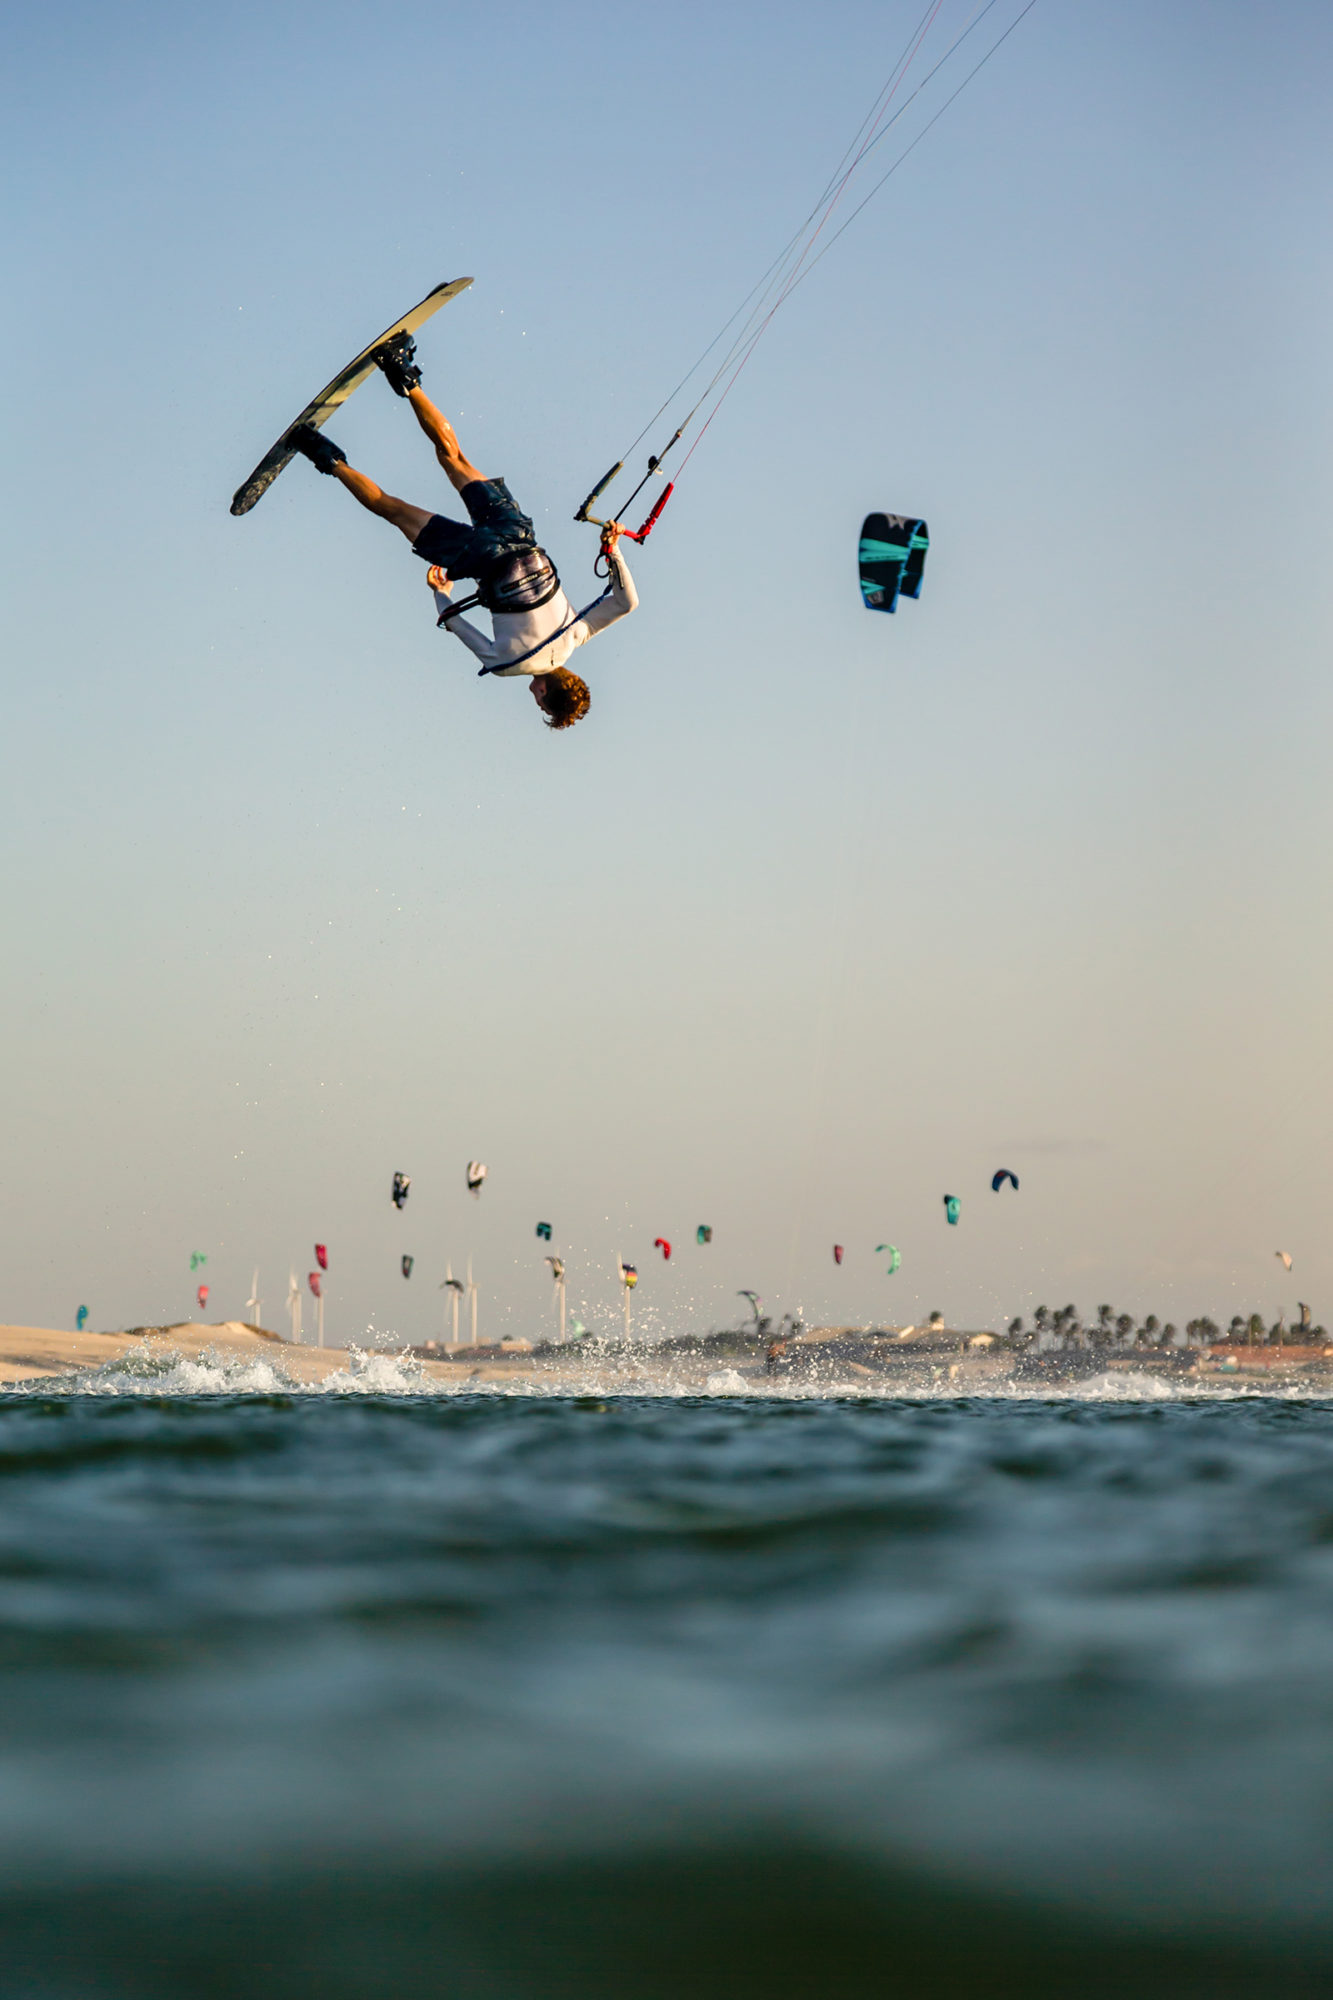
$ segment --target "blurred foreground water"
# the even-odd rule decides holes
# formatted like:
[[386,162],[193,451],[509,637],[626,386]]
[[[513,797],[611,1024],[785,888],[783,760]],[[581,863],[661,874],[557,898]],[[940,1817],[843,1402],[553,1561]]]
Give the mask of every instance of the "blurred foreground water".
[[104,1373],[94,1394],[37,1390],[0,1399],[0,1626],[6,1669],[0,1727],[0,1990],[25,2000],[265,1999],[742,2000],[780,1995],[1276,1996],[1327,1993],[1333,1983],[1333,1407],[1291,1399],[1071,1401],[415,1395],[390,1362],[330,1394],[241,1393],[219,1372]]

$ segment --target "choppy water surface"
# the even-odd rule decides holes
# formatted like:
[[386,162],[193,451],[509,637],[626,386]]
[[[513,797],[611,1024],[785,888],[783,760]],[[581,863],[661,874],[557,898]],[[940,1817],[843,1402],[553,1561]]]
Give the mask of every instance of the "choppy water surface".
[[0,1986],[29,2000],[139,2000],[139,1996],[653,2000],[789,1995],[1275,1995],[1328,1993],[1333,1963],[1333,1409],[1311,1401],[898,1401],[160,1393],[143,1381],[137,1394],[31,1394],[0,1399],[0,1627],[7,1671],[0,1713]]

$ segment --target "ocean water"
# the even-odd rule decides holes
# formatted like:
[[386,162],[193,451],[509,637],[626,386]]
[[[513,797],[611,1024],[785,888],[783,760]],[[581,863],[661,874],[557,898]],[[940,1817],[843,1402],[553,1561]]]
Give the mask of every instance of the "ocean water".
[[0,1399],[0,1991],[19,2000],[418,2000],[772,2000],[772,1996],[1287,1996],[1333,1991],[1333,1406],[1292,1397],[1182,1397],[1150,1376],[1088,1386],[1066,1400],[768,1396],[720,1370],[710,1395],[428,1394],[396,1361],[370,1359],[317,1395],[291,1392],[272,1372],[158,1360]]

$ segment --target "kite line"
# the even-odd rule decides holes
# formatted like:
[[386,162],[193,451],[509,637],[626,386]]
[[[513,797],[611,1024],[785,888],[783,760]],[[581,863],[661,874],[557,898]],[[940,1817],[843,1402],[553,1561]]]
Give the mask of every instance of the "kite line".
[[999,0],[982,0],[955,38],[890,116],[890,106],[943,7],[944,0],[931,0],[806,219],[612,467],[590,491],[574,518],[604,527],[607,522],[591,513],[592,506],[623,470],[628,459],[743,314],[744,320],[704,387],[661,450],[650,455],[644,475],[617,511],[623,515],[655,476],[706,404],[712,403],[679,467],[638,529],[625,532],[642,544],[658,520],[678,481],[778,311],[1032,10],[1037,0],[1029,0],[818,251],[812,252],[853,178],[868,157],[997,4]]

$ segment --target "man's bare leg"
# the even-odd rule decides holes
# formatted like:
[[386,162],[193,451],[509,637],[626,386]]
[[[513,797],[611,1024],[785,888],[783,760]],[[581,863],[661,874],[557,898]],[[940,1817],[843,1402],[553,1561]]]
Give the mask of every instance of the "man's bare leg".
[[370,478],[344,462],[333,466],[333,474],[364,508],[394,525],[413,543],[432,516],[428,510],[404,501],[386,493]]
[[419,386],[411,389],[408,398],[421,428],[434,446],[437,458],[455,490],[461,493],[465,485],[485,479],[485,475],[464,455],[452,425]]

